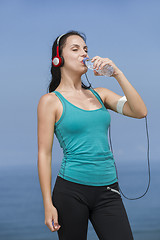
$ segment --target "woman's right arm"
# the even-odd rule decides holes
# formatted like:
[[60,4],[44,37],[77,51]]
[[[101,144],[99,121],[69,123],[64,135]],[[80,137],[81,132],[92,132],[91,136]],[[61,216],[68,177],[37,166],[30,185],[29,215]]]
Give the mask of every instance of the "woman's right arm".
[[58,216],[56,208],[54,207],[52,203],[51,188],[51,175],[52,149],[54,134],[55,116],[56,110],[54,102],[56,103],[56,99],[54,95],[46,94],[41,97],[39,101],[37,111],[38,129],[38,172],[40,185],[43,198],[43,202],[45,211],[45,223],[47,226],[51,231],[55,231],[56,229],[52,226],[52,221],[54,221],[54,226],[59,225],[58,222]]

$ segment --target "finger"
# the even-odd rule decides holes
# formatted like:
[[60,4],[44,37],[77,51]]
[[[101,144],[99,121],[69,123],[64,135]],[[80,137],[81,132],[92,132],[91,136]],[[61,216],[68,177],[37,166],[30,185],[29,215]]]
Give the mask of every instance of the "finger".
[[46,226],[51,230],[49,231],[53,231],[51,232],[55,231],[55,229],[52,224],[51,222],[45,222]]
[[96,76],[100,76],[100,74],[95,70],[94,69],[94,73]]
[[98,63],[97,61],[96,69],[98,70],[101,66],[103,64],[103,60],[101,59],[99,59]]
[[98,56],[94,56],[96,57],[93,57],[91,61],[93,62],[94,61],[98,58],[101,58]]
[[102,61],[100,57],[99,59],[97,59],[95,60],[93,65],[95,69],[97,69],[98,71],[99,65],[100,65]]
[[101,70],[105,65],[109,65],[109,63],[107,62],[105,62],[101,64],[100,69]]
[[54,223],[53,221],[52,224],[55,230],[57,230],[61,227],[55,219]]

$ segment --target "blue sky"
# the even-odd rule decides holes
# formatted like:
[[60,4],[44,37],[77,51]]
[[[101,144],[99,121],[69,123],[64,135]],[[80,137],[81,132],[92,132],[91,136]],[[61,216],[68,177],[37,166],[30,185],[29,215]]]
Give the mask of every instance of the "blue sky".
[[[1,67],[0,76],[0,99],[1,113],[0,124],[1,128],[0,161],[0,165],[10,166],[15,165],[37,164],[37,107],[39,100],[42,95],[47,93],[47,88],[51,77],[50,72],[52,43],[58,35],[62,34],[70,30],[77,30],[85,33],[87,37],[87,43],[89,50],[89,56],[93,57],[97,55],[110,58],[121,70],[143,99],[148,109],[148,122],[150,142],[150,158],[152,162],[158,162],[160,154],[159,127],[159,99],[160,79],[159,75],[160,35],[159,27],[160,17],[159,13],[160,5],[159,1],[144,1],[139,0],[133,1],[90,1],[34,1],[28,0],[14,1],[4,1],[0,0],[0,63]],[[147,167],[147,139],[145,127],[145,119],[135,119],[123,116],[114,112],[110,111],[111,117],[111,133],[113,148],[115,155],[116,161],[130,161],[138,163],[141,159]],[[115,78],[95,77],[89,69],[87,75],[93,87],[105,87],[123,96],[123,91]],[[53,162],[59,162],[63,154],[55,135],[53,146]],[[87,84],[84,76],[82,76],[83,81]]]

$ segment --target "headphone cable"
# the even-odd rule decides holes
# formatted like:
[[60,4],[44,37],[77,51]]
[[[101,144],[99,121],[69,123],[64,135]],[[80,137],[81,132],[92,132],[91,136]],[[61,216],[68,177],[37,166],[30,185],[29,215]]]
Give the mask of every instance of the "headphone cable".
[[[147,188],[144,194],[139,197],[133,198],[129,198],[124,195],[120,187],[119,185],[119,188],[122,194],[126,199],[131,200],[136,200],[142,198],[147,192],[149,188],[150,184],[150,169],[149,154],[149,138],[148,131],[147,120],[147,116],[145,116],[146,124],[147,139],[148,147],[147,151],[148,165],[148,171],[149,179]],[[110,145],[112,153],[113,153],[112,145],[111,141],[110,132],[110,125],[109,128],[109,133]],[[117,166],[116,168],[115,160],[114,162],[116,170],[117,178],[118,180]]]

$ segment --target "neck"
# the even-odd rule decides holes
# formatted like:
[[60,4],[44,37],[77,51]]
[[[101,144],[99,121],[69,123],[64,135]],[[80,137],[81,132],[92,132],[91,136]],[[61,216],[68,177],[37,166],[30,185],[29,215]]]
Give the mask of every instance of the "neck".
[[61,72],[61,80],[59,85],[59,89],[60,87],[62,91],[80,91],[82,90],[81,81],[81,75],[76,73],[73,73],[73,70],[72,73],[66,72],[67,71],[63,69]]

